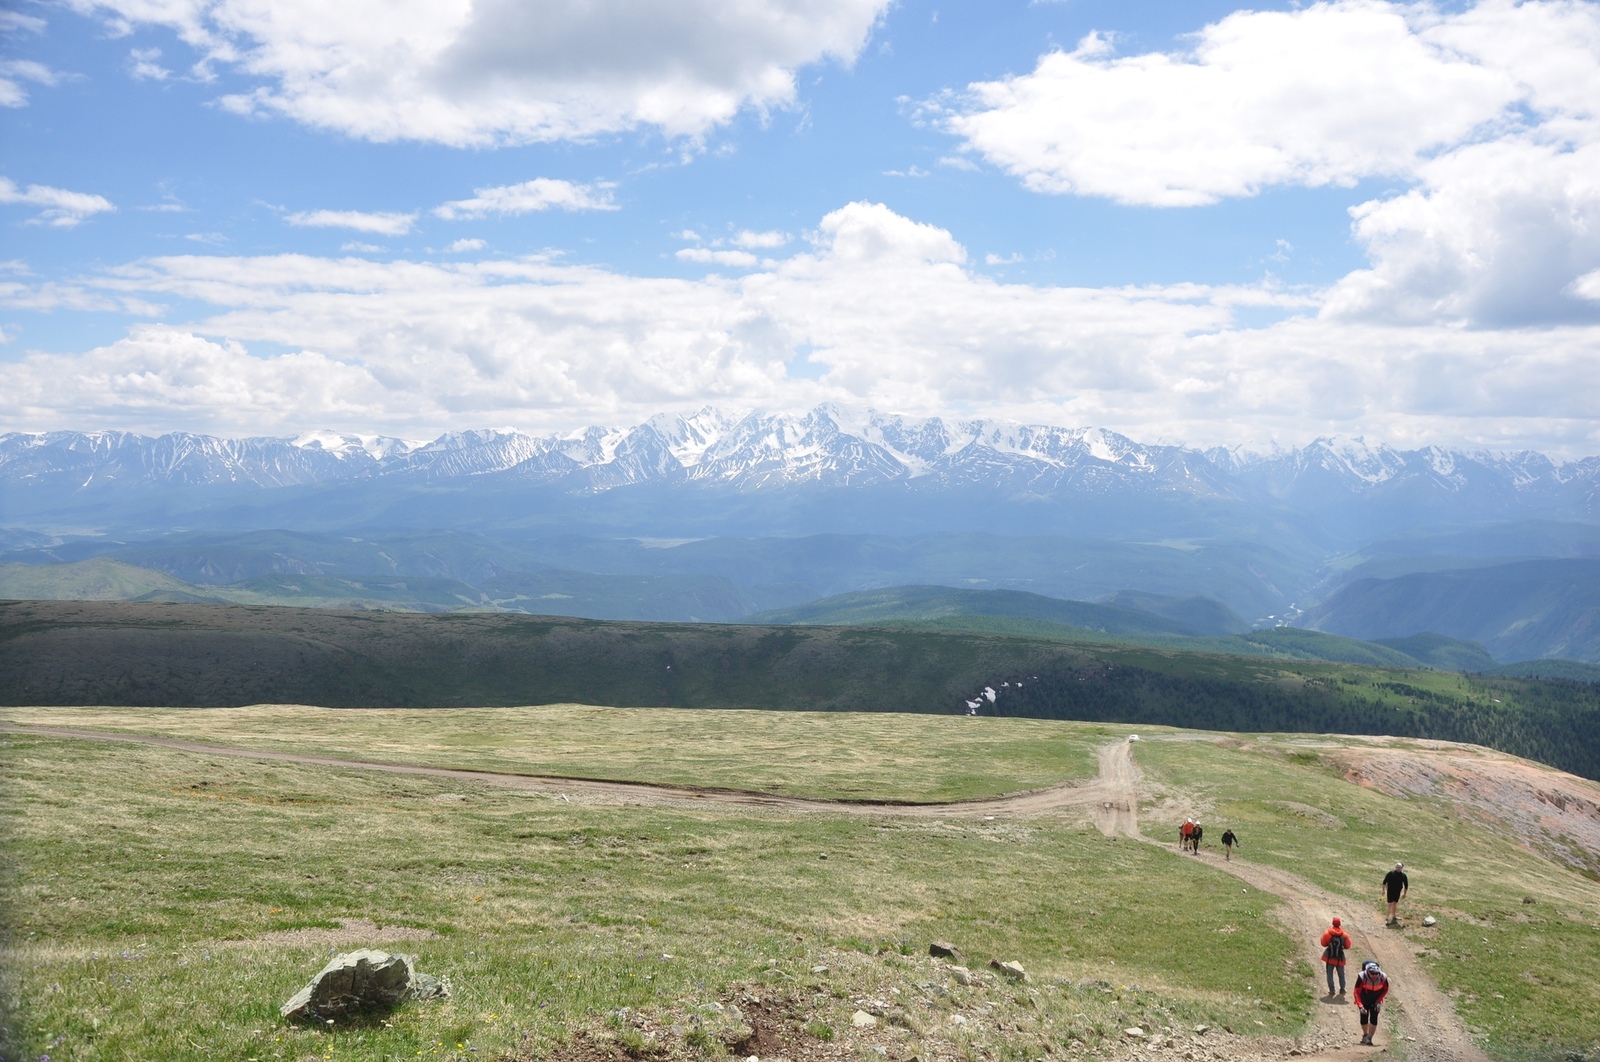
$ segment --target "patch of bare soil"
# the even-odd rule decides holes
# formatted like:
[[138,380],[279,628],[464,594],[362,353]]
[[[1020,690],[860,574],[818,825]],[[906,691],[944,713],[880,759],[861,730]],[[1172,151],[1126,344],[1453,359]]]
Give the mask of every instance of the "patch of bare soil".
[[1395,796],[1417,796],[1447,801],[1458,814],[1511,834],[1526,847],[1547,858],[1579,869],[1600,872],[1600,784],[1536,763],[1474,746],[1431,741],[1394,746],[1342,747],[1326,750],[1322,756],[1339,767],[1349,781]]
[[[753,987],[733,990],[718,1002],[702,1006],[680,1005],[649,1011],[618,1010],[604,1023],[575,1031],[568,1040],[547,1048],[530,1047],[501,1057],[497,1062],[679,1062],[753,1057],[770,1062],[859,1062],[863,1046],[853,1037],[835,1033],[836,1016],[829,1014],[832,998],[822,993],[809,1000],[797,995],[771,995],[766,989]],[[908,1061],[910,1054],[901,1052],[889,1057]]]
[[434,931],[417,927],[395,926],[380,927],[367,918],[340,918],[338,927],[309,927],[269,932],[248,940],[222,942],[226,945],[330,946],[361,945],[432,939],[438,936]]
[[635,1056],[629,1055],[617,1039],[607,1034],[582,1030],[573,1035],[571,1039],[542,1053],[530,1049],[500,1056],[497,1062],[521,1062],[525,1060],[542,1059],[548,1062],[633,1062]]

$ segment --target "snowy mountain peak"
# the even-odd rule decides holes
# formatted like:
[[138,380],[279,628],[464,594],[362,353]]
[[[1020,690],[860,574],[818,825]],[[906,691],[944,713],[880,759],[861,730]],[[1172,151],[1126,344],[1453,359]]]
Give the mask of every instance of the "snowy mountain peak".
[[1569,497],[1585,512],[1600,506],[1600,457],[1559,464],[1540,454],[1491,455],[1431,447],[1406,452],[1361,438],[1322,437],[1301,448],[1257,452],[1144,444],[1107,429],[911,416],[826,404],[804,412],[754,412],[704,407],[689,413],[662,413],[632,427],[594,427],[540,437],[510,430],[459,430],[419,444],[378,436],[315,430],[289,439],[230,439],[181,433],[150,437],[118,432],[0,434],[0,491],[48,486],[69,492],[221,484],[267,488],[371,479],[390,482],[495,477],[506,483],[551,484],[576,495],[645,484],[761,491],[804,485],[846,489],[893,485],[920,492],[978,491],[995,498],[1066,498],[1140,494],[1218,499],[1318,510],[1378,496],[1413,499],[1420,512],[1450,496],[1456,505],[1489,505],[1508,512],[1539,498]]
[[319,450],[342,458],[361,455],[378,460],[407,452],[414,447],[410,444],[397,438],[375,435],[353,435],[324,430],[317,430],[304,433],[290,440],[290,444],[298,448],[308,450]]

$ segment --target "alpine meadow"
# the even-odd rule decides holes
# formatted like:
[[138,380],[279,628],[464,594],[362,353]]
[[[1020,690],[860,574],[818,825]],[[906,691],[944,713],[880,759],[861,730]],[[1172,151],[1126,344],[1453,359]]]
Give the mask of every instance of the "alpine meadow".
[[1600,1062],[1600,205],[1600,0],[1199,0],[765,0],[263,3],[252,0],[23,0],[0,8],[0,925],[0,1062],[1180,1062]]

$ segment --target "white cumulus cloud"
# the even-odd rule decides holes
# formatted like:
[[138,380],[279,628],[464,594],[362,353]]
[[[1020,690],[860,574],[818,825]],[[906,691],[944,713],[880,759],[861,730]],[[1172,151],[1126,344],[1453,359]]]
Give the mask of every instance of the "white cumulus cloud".
[[[198,317],[135,329],[126,340],[80,354],[38,354],[0,364],[0,426],[12,429],[106,425],[213,428],[226,409],[227,432],[296,430],[330,424],[413,435],[494,423],[544,429],[633,420],[664,409],[711,402],[746,407],[798,407],[825,399],[923,413],[965,410],[1041,422],[1100,425],[1142,437],[1218,443],[1362,433],[1401,442],[1544,448],[1569,454],[1600,451],[1600,420],[1591,397],[1600,391],[1600,326],[1582,321],[1501,329],[1318,312],[1327,294],[1254,285],[1089,288],[1003,282],[979,268],[951,232],[860,201],[823,216],[798,254],[741,266],[743,273],[684,279],[642,277],[545,258],[426,262],[300,256],[244,257],[193,255],[144,260],[100,273],[68,291],[18,277],[0,285],[0,305],[208,306]],[[1284,319],[1260,328],[1243,323],[1241,308],[1276,310]],[[809,371],[791,377],[789,367],[803,349]],[[1600,287],[1584,272],[1575,298]]]
[[115,211],[115,206],[101,195],[77,192],[43,185],[30,185],[24,188],[5,178],[0,178],[0,204],[20,204],[41,208],[35,220],[57,227],[73,227],[92,214]]
[[1284,12],[1238,12],[1200,30],[1187,51],[1118,55],[1112,41],[1092,33],[1072,51],[1046,54],[1030,74],[977,84],[932,106],[966,153],[996,164],[1038,192],[1098,196],[1137,206],[1193,207],[1278,186],[1345,186],[1380,176],[1401,187],[1352,207],[1352,233],[1371,261],[1334,286],[1323,313],[1331,318],[1494,327],[1600,320],[1577,280],[1600,265],[1600,4],[1590,0],[1484,0],[1463,8],[1366,0],[1334,0]]
[[608,182],[580,184],[558,179],[539,178],[513,185],[474,189],[474,197],[445,203],[434,209],[434,216],[444,219],[480,218],[490,214],[511,215],[555,209],[570,211],[602,210],[609,211],[619,209],[611,197],[615,184]]
[[672,3],[642,3],[637,0],[348,0],[340,4],[268,3],[263,0],[69,0],[79,10],[100,14],[116,26],[162,23],[202,53],[202,63],[230,65],[260,81],[257,88],[224,99],[236,112],[281,114],[313,126],[377,141],[405,139],[478,146],[584,138],[648,125],[672,136],[700,136],[747,106],[768,109],[794,100],[796,70],[821,60],[854,61],[889,0],[678,0]]
[[[298,425],[303,409],[312,408],[341,419],[371,413],[368,397],[380,385],[363,367],[343,364],[308,350],[263,359],[249,354],[241,344],[231,341],[217,342],[180,329],[152,326],[135,329],[127,338],[73,357],[32,353],[5,371],[6,382],[20,388],[5,400],[9,412],[20,421],[83,423],[189,424],[202,431],[236,435],[245,424],[256,430]],[[68,370],[71,378],[56,375]]]
[[285,219],[289,224],[299,227],[321,227],[344,228],[381,235],[400,236],[409,233],[417,218],[417,213],[374,212],[323,210],[288,214]]
[[1328,296],[1327,315],[1387,319],[1405,323],[1441,322],[1486,327],[1510,327],[1575,320],[1600,321],[1600,308],[1579,298],[1578,278],[1600,267],[1600,141],[1573,148],[1517,139],[1475,144],[1435,159],[1422,169],[1420,187],[1389,199],[1368,201],[1353,208],[1355,237],[1367,248],[1373,264],[1343,278]]
[[1424,33],[1431,8],[1359,0],[1341,0],[1287,12],[1238,12],[1200,30],[1190,51],[1119,56],[1109,38],[1091,33],[1072,51],[1047,53],[1030,74],[976,84],[942,117],[947,129],[966,141],[964,146],[1042,192],[1100,196],[1140,205],[1193,206],[1257,192],[1272,185],[1349,185],[1369,175],[1407,175],[1435,149],[1457,143],[1498,120],[1523,96],[1513,76],[1435,41]]
[[454,241],[446,248],[448,252],[456,253],[476,251],[484,249],[487,245],[485,240],[478,238],[462,238]]

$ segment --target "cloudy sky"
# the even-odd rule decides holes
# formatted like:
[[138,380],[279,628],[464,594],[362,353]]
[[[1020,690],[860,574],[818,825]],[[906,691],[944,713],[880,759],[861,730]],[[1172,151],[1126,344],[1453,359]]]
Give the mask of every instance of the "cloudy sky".
[[478,426],[548,431],[703,405],[798,410],[824,400],[893,411],[1106,426],[1152,442],[1291,444],[1324,434],[1577,455],[1600,452],[1600,0],[1397,4],[1367,0],[1240,7],[1199,0],[317,0],[6,0],[0,17],[0,430],[93,429],[288,434],[315,427],[419,437]]

